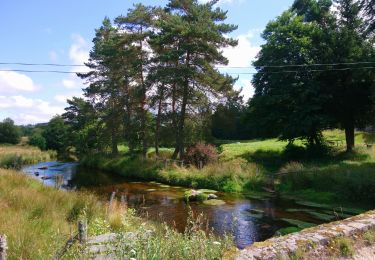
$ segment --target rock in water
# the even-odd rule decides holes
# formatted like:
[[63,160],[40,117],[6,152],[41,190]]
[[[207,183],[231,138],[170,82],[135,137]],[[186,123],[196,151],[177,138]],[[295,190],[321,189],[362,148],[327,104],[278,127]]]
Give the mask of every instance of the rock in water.
[[207,199],[210,200],[219,198],[218,197],[218,196],[214,194],[208,194],[208,195]]

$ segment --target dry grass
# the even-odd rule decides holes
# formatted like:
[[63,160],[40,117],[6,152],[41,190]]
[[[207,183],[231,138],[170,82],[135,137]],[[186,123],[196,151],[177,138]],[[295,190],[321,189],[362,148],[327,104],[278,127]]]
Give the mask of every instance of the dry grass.
[[55,159],[57,155],[55,151],[42,151],[38,148],[32,146],[14,145],[0,145],[0,168],[9,168],[18,169],[22,167],[22,165],[29,164],[37,163],[42,161],[46,161]]

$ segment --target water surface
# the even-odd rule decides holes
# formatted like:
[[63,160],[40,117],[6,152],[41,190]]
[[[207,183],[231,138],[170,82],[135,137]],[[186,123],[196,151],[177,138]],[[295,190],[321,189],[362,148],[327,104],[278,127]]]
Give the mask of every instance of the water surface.
[[111,193],[115,190],[117,199],[125,198],[128,206],[137,210],[139,214],[152,220],[165,222],[169,225],[174,227],[182,233],[185,229],[190,206],[195,214],[203,213],[210,229],[219,234],[232,234],[238,247],[243,248],[257,241],[261,241],[274,236],[277,231],[283,228],[319,224],[329,221],[329,216],[334,217],[333,211],[329,209],[302,205],[290,199],[284,199],[271,196],[255,196],[237,195],[219,192],[215,194],[226,204],[218,206],[210,206],[195,202],[186,204],[182,198],[187,188],[170,186],[152,182],[139,182],[122,178],[106,172],[81,168],[75,163],[48,162],[24,167],[23,172],[40,180],[49,186],[56,186],[56,175],[61,176],[59,186],[66,190],[78,190],[85,189],[97,194],[104,200],[109,200]]

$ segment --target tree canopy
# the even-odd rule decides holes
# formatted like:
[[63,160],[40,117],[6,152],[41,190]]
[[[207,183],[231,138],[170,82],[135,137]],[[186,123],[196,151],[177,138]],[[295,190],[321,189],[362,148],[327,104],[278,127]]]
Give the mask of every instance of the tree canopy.
[[373,109],[373,95],[375,79],[374,72],[357,62],[370,62],[374,60],[374,48],[366,34],[362,34],[365,22],[361,16],[361,7],[357,1],[347,0],[336,0],[337,11],[332,11],[332,1],[296,0],[291,9],[286,11],[274,21],[270,22],[263,33],[265,42],[257,59],[254,63],[258,73],[254,76],[255,96],[249,101],[248,119],[251,123],[265,130],[262,135],[273,135],[285,140],[304,139],[311,144],[320,143],[321,131],[327,128],[338,127],[345,129],[348,151],[354,147],[354,129],[367,123]]

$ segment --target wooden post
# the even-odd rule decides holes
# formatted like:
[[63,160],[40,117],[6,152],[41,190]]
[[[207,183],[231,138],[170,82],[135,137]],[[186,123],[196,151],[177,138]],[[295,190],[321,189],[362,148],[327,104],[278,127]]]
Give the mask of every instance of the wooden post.
[[5,234],[4,236],[0,235],[0,260],[6,260],[7,256],[7,242]]
[[201,161],[199,161],[199,169],[202,169],[203,167],[203,162]]
[[86,243],[87,239],[87,225],[86,221],[82,220],[78,221],[78,237],[80,244],[84,245]]

